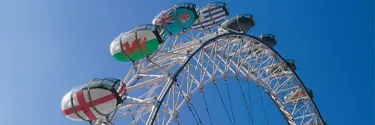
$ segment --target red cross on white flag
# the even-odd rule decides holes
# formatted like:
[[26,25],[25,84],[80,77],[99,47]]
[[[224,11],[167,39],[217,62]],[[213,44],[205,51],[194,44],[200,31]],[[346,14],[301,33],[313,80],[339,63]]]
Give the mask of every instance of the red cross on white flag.
[[[116,99],[115,95],[111,93],[111,94],[104,95],[101,97],[93,99],[93,95],[92,97],[92,101],[90,104],[90,101],[86,101],[87,98],[84,93],[85,91],[87,94],[87,90],[82,90],[77,92],[76,93],[76,98],[78,102],[78,104],[74,103],[74,106],[77,113],[81,111],[83,112],[85,116],[80,116],[84,119],[82,120],[94,120],[98,117],[94,115],[97,114],[99,113],[96,113],[94,114],[92,110],[95,110],[91,107],[91,103],[96,107],[100,105],[106,105],[106,102],[109,107],[105,107],[108,109],[115,109],[116,105],[108,105],[110,101],[116,100]],[[75,116],[75,112],[72,106],[69,108],[65,109],[62,111],[65,116],[66,114],[66,116],[74,114]],[[90,90],[90,92],[92,91],[94,90]],[[107,91],[109,90],[105,90],[103,91]],[[96,91],[99,92],[101,91]],[[101,93],[103,93],[102,91]],[[100,110],[99,108],[98,110]]]

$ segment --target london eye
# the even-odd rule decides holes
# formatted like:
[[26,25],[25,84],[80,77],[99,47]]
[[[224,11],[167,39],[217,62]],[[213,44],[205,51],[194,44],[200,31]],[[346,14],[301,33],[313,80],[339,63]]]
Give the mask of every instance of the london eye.
[[[313,99],[313,92],[301,81],[296,72],[297,66],[296,62],[290,59],[284,59],[274,48],[277,43],[276,36],[271,34],[252,35],[248,33],[256,23],[255,17],[250,14],[235,14],[230,18],[230,7],[224,2],[215,2],[199,7],[192,3],[182,3],[161,11],[150,24],[136,25],[132,30],[118,34],[110,45],[110,52],[114,59],[132,65],[122,79],[116,78],[95,78],[81,86],[74,88],[65,95],[61,104],[63,114],[68,118],[75,121],[86,121],[90,124],[101,125],[111,125],[122,119],[130,119],[128,125],[143,124],[151,125],[158,124],[166,125],[173,124],[185,124],[180,120],[189,115],[192,124],[219,124],[214,116],[214,110],[220,110],[228,123],[221,124],[255,124],[254,113],[252,103],[256,102],[262,104],[264,109],[264,100],[252,100],[250,94],[250,87],[255,85],[257,90],[265,92],[257,94],[267,95],[277,108],[280,115],[290,125],[326,125]],[[246,119],[239,122],[233,109],[234,103],[243,104],[243,113]],[[208,101],[209,95],[215,95],[215,103]],[[232,91],[235,87],[239,94],[235,96]],[[233,101],[234,96],[242,101]],[[185,109],[185,113],[180,112]]]

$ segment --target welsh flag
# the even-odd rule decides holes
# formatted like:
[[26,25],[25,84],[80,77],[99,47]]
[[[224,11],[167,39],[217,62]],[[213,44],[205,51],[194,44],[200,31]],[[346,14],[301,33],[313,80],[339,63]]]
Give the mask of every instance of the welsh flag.
[[[158,39],[157,38],[153,32],[146,30],[142,30],[144,31],[139,31],[126,34],[122,34],[122,38],[118,37],[111,43],[110,50],[112,56],[117,60],[123,62],[127,62],[132,60],[135,61],[145,57],[147,55],[149,55],[156,51],[159,45]],[[135,39],[135,33],[137,33],[137,38],[139,39]],[[121,48],[122,46],[125,52],[124,51],[123,53]],[[121,39],[122,44],[121,46],[120,40]],[[144,52],[145,53],[147,54],[145,56]]]

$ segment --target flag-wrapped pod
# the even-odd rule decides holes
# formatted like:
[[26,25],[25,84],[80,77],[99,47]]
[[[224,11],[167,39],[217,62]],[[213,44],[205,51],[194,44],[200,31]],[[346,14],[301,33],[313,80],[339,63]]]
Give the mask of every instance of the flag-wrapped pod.
[[309,100],[309,95],[307,94],[312,94],[310,89],[307,91],[301,90],[303,89],[299,89],[294,92],[293,91],[288,94],[284,97],[284,100],[286,104],[295,104],[300,103],[305,101],[309,101],[310,99]]
[[110,78],[106,78],[104,79],[94,79],[82,86],[77,88],[74,88],[64,96],[61,103],[62,109],[62,113],[68,118],[74,121],[92,121],[98,118],[105,118],[113,111],[117,108],[117,106],[123,102],[123,99],[126,94],[126,85],[118,79]]
[[178,4],[176,5],[172,8],[166,10],[162,10],[154,19],[152,22],[155,25],[161,26],[159,27],[165,30],[165,32],[166,32],[170,34],[175,34],[191,27],[195,21],[198,17],[196,10],[196,5],[191,3],[184,3],[182,4]]
[[229,14],[229,9],[226,3],[221,2],[217,2],[215,3],[210,3],[207,5],[201,8],[200,8],[198,13],[199,17],[194,23],[191,28],[195,29],[206,28],[210,27],[216,24],[220,23],[226,19]]
[[223,23],[222,24],[223,28],[238,31],[236,32],[241,32],[245,33],[249,31],[255,24],[255,20],[252,15],[248,14],[241,14],[243,15],[238,15],[229,19]]
[[145,25],[137,26],[137,27],[130,31],[125,33],[122,33],[117,37],[113,40],[110,46],[110,52],[113,57],[114,58],[119,61],[124,62],[135,61],[145,57],[152,54],[153,53],[158,49],[159,44],[163,42],[164,31],[160,30],[157,25],[147,24]]

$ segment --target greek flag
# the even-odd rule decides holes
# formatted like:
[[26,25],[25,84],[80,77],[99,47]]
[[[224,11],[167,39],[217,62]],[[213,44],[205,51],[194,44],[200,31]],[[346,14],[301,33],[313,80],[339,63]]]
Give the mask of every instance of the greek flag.
[[227,17],[226,13],[224,9],[224,7],[220,6],[210,5],[208,5],[200,9],[200,11],[199,20],[196,20],[194,24],[192,26],[193,29],[210,27],[211,26],[215,23],[217,23],[223,21]]

